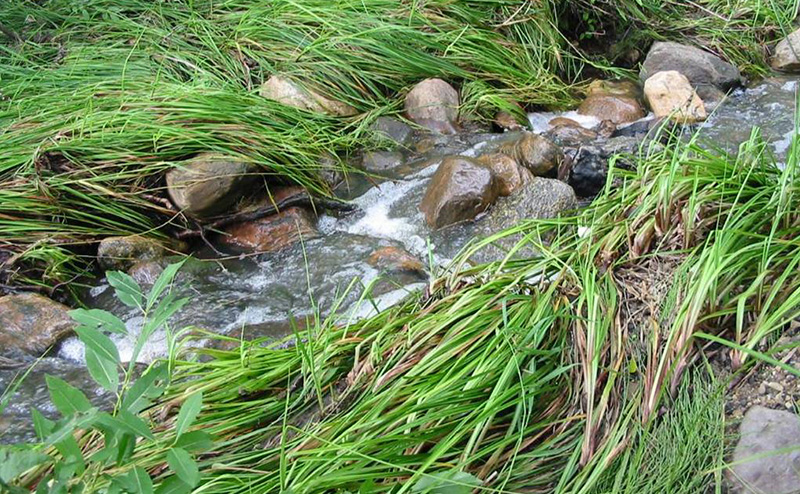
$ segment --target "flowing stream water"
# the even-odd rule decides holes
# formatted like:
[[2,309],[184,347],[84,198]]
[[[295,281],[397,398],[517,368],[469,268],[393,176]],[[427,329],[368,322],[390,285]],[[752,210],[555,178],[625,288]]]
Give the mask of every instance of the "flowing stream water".
[[[191,298],[188,306],[171,321],[171,328],[197,327],[213,332],[251,339],[258,337],[282,338],[292,333],[291,318],[295,318],[304,329],[304,319],[317,313],[327,317],[335,305],[341,319],[365,317],[398,302],[409,293],[425,286],[426,275],[412,272],[385,272],[369,262],[370,254],[383,247],[400,247],[430,266],[444,266],[476,233],[472,223],[436,231],[428,228],[418,207],[427,185],[443,156],[455,154],[474,156],[498,146],[510,138],[508,134],[463,134],[455,136],[428,137],[425,153],[407,153],[405,164],[389,173],[386,180],[378,183],[354,177],[343,194],[358,207],[357,212],[340,217],[322,214],[317,223],[322,235],[274,254],[223,260],[189,259],[174,286],[179,295]],[[751,136],[752,127],[757,126],[779,162],[783,160],[796,132],[794,117],[797,91],[800,86],[797,79],[773,78],[733,93],[701,127],[703,143],[731,151]],[[49,401],[43,377],[47,374],[55,374],[78,387],[99,404],[108,402],[109,397],[95,386],[82,366],[83,348],[78,339],[67,339],[54,356],[42,359],[23,383],[0,419],[0,442],[9,443],[33,440],[29,409],[34,406],[50,417],[56,413]],[[141,326],[141,316],[117,301],[107,281],[101,280],[85,294],[86,306],[109,310],[123,319],[134,336]],[[166,354],[166,335],[160,332],[152,337],[139,358],[145,363]],[[560,114],[540,113],[530,114],[531,129],[536,132],[548,131],[549,119]],[[10,386],[20,369],[0,369],[0,391]],[[116,339],[123,361],[132,355],[133,337]],[[595,119],[579,118],[572,112],[560,115],[574,118],[587,128],[597,124]],[[369,299],[360,297],[369,286]]]

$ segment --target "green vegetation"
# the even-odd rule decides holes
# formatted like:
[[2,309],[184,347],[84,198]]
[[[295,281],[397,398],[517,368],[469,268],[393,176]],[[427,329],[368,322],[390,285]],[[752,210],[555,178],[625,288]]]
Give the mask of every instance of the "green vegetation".
[[[295,347],[267,341],[241,342],[235,350],[198,350],[206,358],[170,361],[175,371],[164,395],[144,412],[156,439],[139,443],[125,466],[86,471],[76,479],[98,489],[113,477],[140,467],[158,484],[173,486],[169,448],[184,429],[178,407],[200,392],[204,405],[193,428],[217,438],[211,450],[197,458],[203,490],[218,493],[316,492],[320,491],[421,492],[431,488],[464,493],[478,485],[482,490],[509,492],[692,492],[719,480],[723,435],[719,388],[696,370],[684,379],[709,339],[732,347],[735,371],[762,354],[762,346],[800,314],[800,187],[800,141],[794,142],[785,169],[776,167],[756,131],[737,156],[718,155],[677,139],[642,152],[637,172],[613,168],[607,190],[590,206],[571,218],[527,222],[494,237],[477,241],[422,294],[374,317],[340,327],[328,319],[297,331]],[[505,260],[472,268],[466,261],[471,254],[502,237],[524,234]],[[36,485],[47,466],[28,471],[20,480],[23,485]],[[100,437],[83,435],[83,450],[96,451]],[[635,477],[626,473],[653,464],[654,474]],[[541,255],[519,260],[512,255],[532,247]],[[699,454],[692,444],[708,444]]]
[[[399,110],[398,101],[410,85],[426,77],[438,76],[461,86],[465,118],[484,118],[499,107],[518,112],[513,105],[559,107],[571,105],[586,67],[620,73],[601,57],[580,51],[576,40],[608,42],[596,29],[643,49],[653,40],[667,37],[707,45],[756,74],[766,68],[759,44],[787,30],[798,9],[796,3],[755,0],[678,2],[616,0],[516,2],[511,0],[398,2],[389,0],[297,1],[252,2],[241,0],[152,1],[148,0],[8,0],[0,14],[0,132],[0,284],[71,288],[91,261],[94,242],[106,235],[136,233],[163,235],[185,219],[164,205],[163,172],[199,152],[212,151],[237,156],[259,165],[268,185],[286,181],[301,184],[318,195],[329,193],[320,176],[320,157],[330,152],[342,159],[369,144],[368,123],[379,114]],[[333,99],[345,101],[363,113],[351,118],[330,118],[282,106],[257,96],[258,87],[272,74],[282,74]],[[624,45],[613,44],[613,51],[624,52]]]

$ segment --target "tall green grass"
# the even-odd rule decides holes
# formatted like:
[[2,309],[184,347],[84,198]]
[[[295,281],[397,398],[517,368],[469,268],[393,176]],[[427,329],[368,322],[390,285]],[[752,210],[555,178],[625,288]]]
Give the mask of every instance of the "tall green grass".
[[[158,440],[141,444],[133,461],[161,480],[166,449],[173,437],[174,412],[186,396],[202,390],[205,404],[196,426],[218,438],[214,451],[199,459],[204,480],[199,492],[241,493],[345,491],[416,492],[435,481],[452,484],[478,478],[481,491],[585,493],[622,489],[661,492],[664,486],[687,492],[714,482],[721,448],[719,394],[699,381],[688,389],[683,382],[709,339],[730,347],[735,368],[742,368],[762,353],[762,346],[800,315],[800,276],[795,268],[800,256],[800,187],[797,178],[800,143],[795,142],[784,170],[777,167],[756,132],[736,156],[718,155],[676,138],[665,146],[644,150],[637,172],[612,168],[608,188],[591,206],[570,218],[530,221],[472,245],[420,295],[371,318],[340,327],[331,319],[300,329],[291,348],[262,341],[243,343],[233,351],[201,350],[208,359],[174,361],[176,375],[165,399],[146,414],[159,427]],[[502,261],[471,267],[468,261],[474,252],[509,235],[524,236]],[[690,443],[671,443],[694,419],[708,422],[708,429],[687,431],[686,441],[715,443],[706,456],[672,455]],[[644,476],[635,483],[625,471],[657,463],[663,476]],[[541,254],[520,260],[513,254],[531,249]],[[21,481],[35,483],[38,473],[32,472]],[[92,480],[102,486],[101,472],[92,472]]]

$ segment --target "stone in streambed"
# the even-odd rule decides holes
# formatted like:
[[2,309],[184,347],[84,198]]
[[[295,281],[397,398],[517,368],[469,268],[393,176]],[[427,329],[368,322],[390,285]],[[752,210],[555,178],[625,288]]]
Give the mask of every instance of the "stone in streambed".
[[501,196],[506,196],[510,195],[520,188],[523,184],[523,177],[522,170],[515,160],[511,157],[502,153],[490,153],[492,154],[483,155],[478,158],[478,162],[484,165],[490,169],[495,177],[498,185],[498,191]]
[[424,274],[425,270],[425,266],[419,259],[403,249],[395,246],[386,246],[375,250],[369,257],[367,261],[370,265],[383,271],[392,272],[406,272],[411,273]]
[[800,29],[798,29],[777,44],[771,62],[773,68],[780,71],[793,73],[800,72]]
[[541,176],[555,173],[555,171],[564,159],[563,151],[554,143],[545,137],[529,132],[523,132],[517,140],[507,143],[500,147],[499,151],[510,156],[516,160],[516,162],[527,169],[536,176]]
[[37,357],[43,354],[53,345],[71,333],[75,326],[74,321],[68,315],[69,308],[48,298],[38,294],[30,293],[0,296],[0,355],[8,356],[16,352],[20,352]]
[[640,79],[644,82],[658,72],[671,71],[676,71],[684,75],[695,89],[704,86],[713,86],[723,91],[727,91],[742,84],[742,80],[739,70],[731,64],[712,54],[695,47],[672,42],[655,42],[651,48],[641,68]]
[[647,101],[656,117],[670,117],[676,122],[688,124],[705,120],[707,115],[704,105],[687,78],[682,74],[676,71],[657,72],[645,81],[644,90]]
[[[800,417],[790,412],[774,410],[759,406],[753,406],[745,415],[740,427],[740,438],[733,455],[733,466],[729,472],[729,478],[733,486],[732,492],[741,494],[755,492],[765,494],[788,494],[797,493],[800,488]],[[783,452],[777,450],[788,450]]]
[[410,143],[413,133],[413,129],[406,123],[396,118],[383,116],[376,119],[371,126],[371,129],[382,139],[393,143],[400,146],[404,146]]
[[365,153],[362,160],[362,168],[366,171],[372,173],[383,173],[397,169],[405,164],[405,160],[402,153],[395,151],[371,151]]
[[224,229],[225,234],[220,235],[220,244],[237,252],[250,253],[259,253],[276,252],[292,245],[302,240],[307,240],[315,237],[319,234],[315,227],[312,213],[306,209],[299,207],[289,207],[276,214],[255,220],[234,224]]
[[105,270],[126,270],[138,262],[145,261],[152,261],[162,258],[166,253],[166,248],[162,243],[154,239],[137,235],[119,236],[103,238],[99,244],[97,256],[101,268]]
[[578,114],[593,116],[601,120],[609,120],[615,124],[630,123],[643,118],[646,114],[639,100],[638,89],[635,85],[627,81],[596,81],[589,86],[588,96],[577,110]]
[[459,156],[449,156],[444,159],[437,169],[428,187],[420,205],[420,210],[424,213],[427,223],[434,228],[439,228],[464,221],[473,219],[478,215],[486,210],[489,205],[493,203],[499,194],[497,183],[493,173],[489,168],[470,158]]
[[294,82],[286,77],[273,75],[261,87],[259,93],[262,97],[290,106],[304,110],[336,116],[350,116],[355,115],[359,112],[353,107],[345,103],[329,99]]
[[[499,199],[492,207],[483,218],[476,223],[476,235],[486,237],[514,226],[527,219],[543,219],[556,217],[566,211],[576,209],[578,202],[574,192],[570,186],[560,180],[538,177],[529,177],[524,186],[513,195]],[[521,235],[513,235],[502,239],[478,251],[470,258],[475,262],[482,263],[503,259],[509,250],[521,239]],[[517,255],[531,256],[536,254],[529,249]]]
[[251,165],[238,159],[214,154],[202,154],[181,164],[167,173],[166,178],[169,196],[175,206],[189,216],[198,219],[223,213],[241,197],[243,187],[252,180]]
[[459,96],[457,91],[445,81],[437,78],[430,78],[416,84],[406,96],[405,101],[405,113],[410,120],[432,131],[444,134],[451,134],[456,133],[459,104]]

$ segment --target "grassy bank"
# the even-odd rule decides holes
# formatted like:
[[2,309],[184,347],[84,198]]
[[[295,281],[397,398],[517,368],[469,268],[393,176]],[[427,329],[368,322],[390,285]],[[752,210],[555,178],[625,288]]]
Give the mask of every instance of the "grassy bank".
[[[722,390],[705,363],[706,349],[722,350],[733,373],[760,359],[786,367],[769,356],[769,345],[800,313],[800,191],[798,181],[800,142],[793,143],[785,169],[778,168],[756,132],[738,156],[715,155],[691,144],[672,144],[643,151],[637,172],[613,169],[608,188],[593,204],[572,218],[526,222],[493,238],[478,241],[422,294],[374,317],[343,326],[326,321],[298,330],[296,347],[263,342],[243,343],[234,350],[202,350],[211,359],[172,361],[175,375],[166,395],[145,413],[156,429],[155,440],[140,442],[132,461],[160,483],[169,478],[164,455],[175,439],[177,409],[186,398],[202,391],[204,407],[192,429],[213,434],[214,449],[197,457],[203,482],[196,492],[423,492],[432,486],[455,491],[594,493],[609,492],[696,492],[720,484],[723,446]],[[474,251],[506,235],[524,235],[506,260],[472,268],[465,262]],[[92,489],[100,489],[119,468],[89,469],[80,478]],[[512,252],[533,247],[541,256],[513,260]],[[94,451],[99,437],[84,436],[86,451]],[[22,483],[39,481],[41,469],[26,474]]]
[[[670,38],[706,45],[756,74],[766,67],[760,44],[787,31],[797,6],[742,0],[734,6],[715,0],[684,5],[651,1],[517,2],[502,0],[467,2],[434,1],[405,3],[385,0],[327,2],[313,0],[258,3],[242,0],[177,2],[134,0],[49,1],[9,0],[0,12],[0,24],[4,29],[0,53],[0,284],[44,288],[65,287],[91,263],[94,243],[103,236],[132,233],[163,234],[165,225],[184,221],[164,201],[163,172],[202,150],[238,156],[259,165],[267,183],[294,182],[322,195],[329,191],[319,176],[321,153],[331,152],[342,159],[370,143],[366,125],[377,115],[399,110],[399,100],[410,85],[426,77],[441,77],[460,86],[465,118],[484,118],[517,102],[530,108],[570,106],[578,95],[575,86],[590,68],[618,74],[604,56],[614,59],[628,48],[614,45],[612,52],[588,49],[619,37],[643,50],[653,39]],[[285,74],[300,84],[356,107],[361,113],[353,118],[329,118],[283,107],[257,96],[258,86],[273,74]]]

